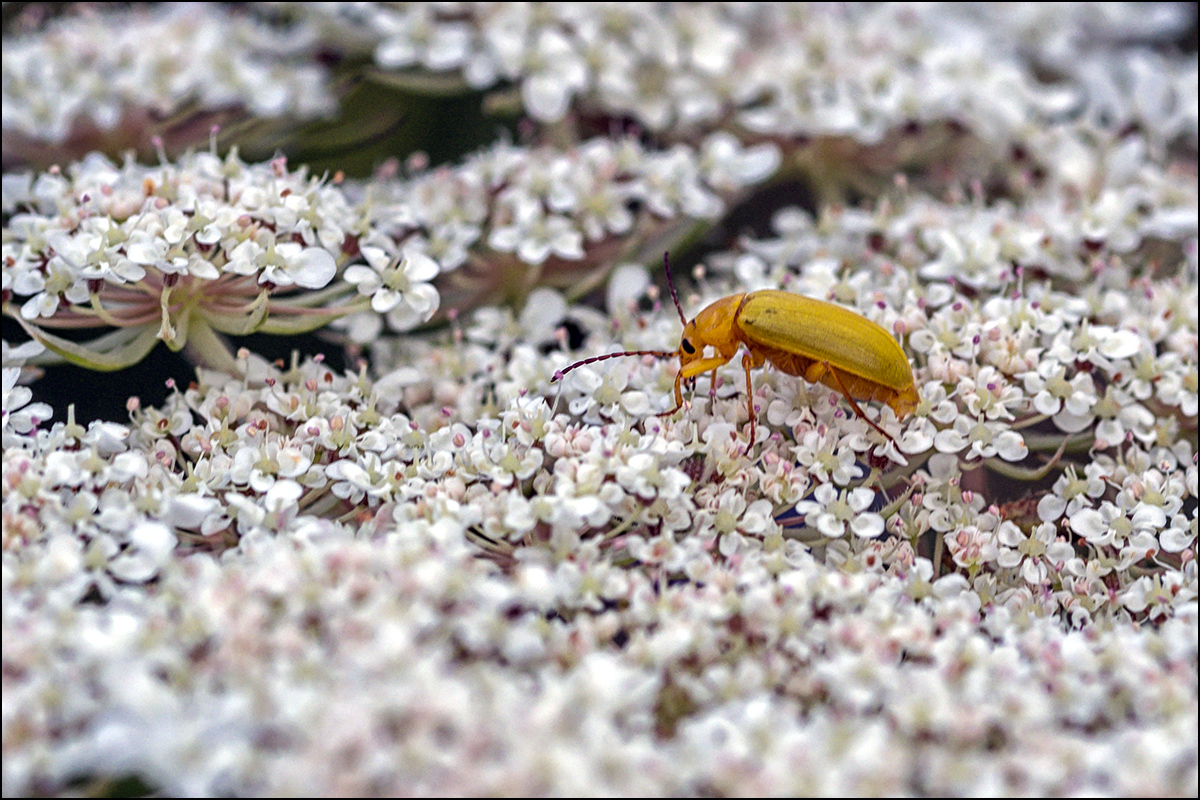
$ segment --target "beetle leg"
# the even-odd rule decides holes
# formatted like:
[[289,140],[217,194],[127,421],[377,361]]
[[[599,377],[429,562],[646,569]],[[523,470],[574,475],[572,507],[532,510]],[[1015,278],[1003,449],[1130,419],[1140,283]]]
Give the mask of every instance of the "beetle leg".
[[676,401],[676,406],[670,410],[657,414],[658,417],[664,417],[672,415],[681,409],[683,405],[683,400],[682,395],[681,384],[683,377],[682,370],[676,376],[674,386],[674,393]]
[[[857,415],[895,445],[895,439],[876,423],[867,416],[850,394],[843,381],[837,369],[832,367],[828,362],[815,362],[806,373],[805,378],[811,382],[817,382],[809,379],[809,373],[818,372],[817,381],[826,374],[832,375],[843,395]],[[821,368],[816,371],[817,366]]]
[[683,403],[681,385],[683,380],[687,380],[690,388],[694,389],[694,383],[697,376],[711,371],[715,374],[717,368],[726,363],[730,359],[719,357],[711,357],[691,362],[683,366],[676,375],[675,385],[676,407],[670,410],[659,414],[657,416],[669,416],[682,408]]
[[753,360],[748,352],[742,356],[742,364],[744,369],[746,380],[746,388],[750,426],[750,436],[748,449],[753,447],[756,437],[756,427],[751,374],[751,369],[753,365]]
[[702,374],[715,370],[729,361],[732,356],[728,358],[718,357],[711,357],[691,362],[682,368],[680,372],[686,378],[693,378]]

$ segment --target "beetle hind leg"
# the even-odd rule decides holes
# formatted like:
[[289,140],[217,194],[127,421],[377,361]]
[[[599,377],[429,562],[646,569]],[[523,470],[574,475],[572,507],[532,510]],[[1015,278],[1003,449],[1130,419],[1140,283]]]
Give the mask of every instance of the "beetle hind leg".
[[805,380],[811,383],[821,382],[827,376],[831,376],[842,394],[858,417],[862,419],[892,443],[896,444],[895,439],[879,425],[867,416],[852,396],[845,384],[838,370],[827,362],[821,361],[812,363],[804,373]]

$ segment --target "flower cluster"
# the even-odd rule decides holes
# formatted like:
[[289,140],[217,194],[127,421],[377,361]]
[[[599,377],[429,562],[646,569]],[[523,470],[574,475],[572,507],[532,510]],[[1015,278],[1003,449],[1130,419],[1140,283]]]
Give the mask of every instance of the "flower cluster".
[[[942,458],[914,475],[921,488],[892,515],[876,505],[844,418],[789,445],[773,436],[760,459],[749,459],[729,418],[744,406],[721,397],[715,420],[697,410],[638,429],[619,389],[596,427],[575,424],[527,387],[546,386],[552,367],[533,350],[541,320],[486,313],[456,342],[410,349],[404,367],[377,383],[308,363],[282,373],[255,361],[239,381],[210,372],[159,409],[137,410],[131,426],[56,424],[5,448],[4,495],[6,626],[10,725],[29,734],[6,759],[6,789],[55,784],[70,775],[132,773],[154,788],[200,792],[312,786],[404,792],[414,782],[471,793],[508,786],[686,792],[753,779],[781,793],[809,787],[903,788],[911,771],[848,771],[842,756],[802,769],[795,760],[837,731],[861,741],[850,764],[915,764],[939,791],[974,785],[980,772],[951,769],[943,757],[966,750],[1000,786],[1128,786],[1130,750],[1155,775],[1188,758],[1196,719],[1180,701],[1196,681],[1195,559],[1169,560],[1195,548],[1196,469],[1190,456],[1165,471],[1135,444],[1063,476],[1026,519],[984,508],[971,476]],[[824,565],[792,536],[786,510],[795,505],[826,543]],[[954,572],[917,554],[920,531],[940,532]],[[1095,636],[1063,630],[1102,617],[1122,635]],[[790,379],[767,389],[806,428],[805,410],[787,398]],[[218,729],[239,757],[192,746]],[[55,723],[28,713],[56,686]],[[446,770],[482,747],[489,769]],[[1005,756],[1026,765],[1016,774],[987,754],[1002,738]],[[69,750],[54,744],[51,723],[78,731]],[[344,760],[336,787],[322,764]],[[61,663],[38,660],[51,650],[75,654]],[[1067,758],[1081,748],[1100,754],[1094,761]],[[655,385],[644,364],[634,385]],[[1135,633],[1127,618],[1158,621]],[[237,544],[218,561],[204,553]],[[1117,732],[1132,716],[1140,733]]]
[[[423,374],[374,382],[308,362],[284,372],[254,361],[240,380],[208,372],[160,409],[136,409],[130,426],[64,423],[41,428],[4,452],[5,731],[21,740],[6,753],[5,791],[132,775],[151,789],[195,793],[309,790],[403,793],[419,786],[469,794],[517,789],[685,794],[758,785],[768,792],[903,790],[916,769],[932,791],[977,787],[981,774],[1001,788],[1145,787],[1143,774],[1159,775],[1163,792],[1186,791],[1194,745],[1196,656],[1195,563],[1148,572],[1144,556],[1108,565],[1105,583],[1130,581],[1107,612],[1110,633],[1068,632],[1043,593],[1030,591],[1059,556],[1094,572],[1112,551],[1087,512],[1106,513],[1111,474],[1065,472],[1070,507],[1037,509],[1047,519],[1065,513],[1083,541],[1076,547],[978,508],[962,487],[935,474],[898,517],[936,525],[959,514],[955,540],[974,536],[997,566],[942,575],[900,537],[882,538],[868,487],[834,490],[824,481],[808,500],[846,523],[816,519],[811,526],[832,541],[819,561],[774,516],[818,480],[774,442],[760,460],[747,459],[730,424],[696,415],[642,434],[628,424],[579,425],[518,385],[542,362],[522,345],[521,321],[472,329],[474,339],[426,351]],[[1145,468],[1110,500],[1145,530],[1149,507],[1188,498],[1192,515],[1164,546],[1195,548],[1195,464],[1181,487]],[[824,464],[833,436],[806,440],[806,463]],[[222,747],[196,747],[219,733]],[[1128,618],[1157,620],[1138,630]]]
[[[350,188],[356,202],[331,181],[309,177],[305,169],[289,171],[283,158],[256,165],[200,152],[151,168],[127,160],[120,168],[97,154],[60,171],[5,177],[4,310],[39,340],[64,357],[95,368],[114,369],[139,361],[160,339],[176,351],[191,343],[199,362],[232,369],[232,357],[214,334],[299,333],[344,317],[354,340],[366,343],[377,336],[385,319],[393,330],[408,330],[429,320],[442,301],[433,279],[443,272],[458,271],[445,286],[449,308],[466,309],[504,297],[519,300],[538,283],[567,287],[589,276],[599,281],[623,250],[632,258],[647,237],[677,237],[698,221],[714,219],[732,198],[775,170],[779,155],[769,144],[744,148],[725,134],[713,134],[697,153],[683,144],[659,154],[630,141],[594,140],[571,152],[500,145],[455,167]],[[120,338],[108,335],[85,346],[49,333],[45,328],[92,328],[117,327]]]
[[457,3],[452,6],[324,4],[294,7],[293,11],[319,28],[326,48],[356,56],[369,49],[384,81],[416,93],[488,89],[492,108],[516,107],[551,130],[585,137],[628,121],[666,141],[694,141],[697,134],[723,129],[745,142],[774,141],[782,147],[788,164],[816,183],[818,190],[833,200],[875,185],[902,169],[932,186],[997,172],[1010,149],[1037,153],[1029,140],[1038,130],[1072,118],[1111,134],[1140,129],[1156,151],[1180,142],[1194,149],[1198,134],[1196,61],[1148,49],[1189,24],[1182,7],[1162,6],[1149,13],[1139,4],[1048,6],[994,12],[969,6],[923,7],[889,4],[681,4],[571,7]]
[[[1196,299],[1195,279],[1180,293],[1177,272],[1133,295],[1113,289],[1100,293],[1091,307],[1042,283],[1027,282],[1023,293],[979,303],[942,285],[943,294],[909,282],[895,269],[840,270],[830,259],[811,258],[793,271],[781,260],[766,281],[774,285],[791,281],[808,294],[857,301],[865,314],[907,336],[915,358],[922,401],[911,420],[885,422],[896,439],[895,448],[839,407],[838,393],[766,370],[754,380],[754,400],[770,435],[762,450],[750,452],[758,467],[739,462],[746,449],[735,446],[732,460],[710,448],[692,495],[700,498],[732,481],[749,503],[755,496],[772,501],[773,515],[786,525],[789,506],[806,517],[809,544],[827,544],[844,567],[904,569],[914,555],[946,552],[983,598],[1002,604],[1037,604],[1041,613],[1068,615],[1075,626],[1112,613],[1146,613],[1144,569],[1193,572],[1195,448],[1180,431],[1196,427]],[[628,367],[601,362],[567,380],[563,392],[569,408],[591,424],[620,424],[670,405],[670,373],[661,368],[630,381]],[[700,440],[713,447],[735,431],[721,419],[746,425],[739,370],[730,369],[711,404],[701,383],[694,401]],[[727,259],[751,271],[765,264],[760,253],[788,248],[781,240],[744,242],[748,254]],[[1062,467],[1067,450],[1065,474],[1037,503],[1025,499],[1024,483]],[[662,349],[670,344],[646,327],[613,349]],[[876,478],[885,486],[909,485],[911,494],[896,498],[884,514]],[[1194,584],[1166,602],[1187,605],[1195,601]],[[1070,487],[1086,466],[1087,492]],[[930,204],[915,203],[915,218],[929,219]],[[892,208],[897,231],[910,209]],[[868,474],[880,454],[892,467]],[[853,226],[825,220],[820,227],[841,231]],[[660,405],[647,404],[647,387],[656,388]],[[995,482],[1004,476],[1019,481],[1007,491]],[[807,245],[817,249],[821,237],[810,232]],[[947,566],[934,557],[935,574],[944,574]],[[887,261],[885,246],[875,256]]]
[[[36,340],[3,349],[2,570],[4,794],[691,795],[1196,794],[1198,775],[1198,310],[1195,61],[1129,44],[1177,34],[1177,7],[1095,6],[516,5],[273,4],[244,12],[289,14],[320,38],[323,57],[370,59],[410,88],[513,90],[534,120],[508,141],[433,169],[418,155],[360,182],[202,152],[150,167],[91,156],[36,175],[4,175],[3,309]],[[736,293],[782,288],[850,308],[894,336],[912,368],[915,407],[902,418],[878,398],[853,408],[839,391],[768,366],[745,373],[738,359],[689,380],[675,409],[680,322],[647,268],[670,249],[681,316]],[[196,349],[204,366],[155,406],[130,397],[123,424],[53,414],[37,392],[43,347],[93,367],[128,364],[159,341]],[[249,350],[221,351],[218,333],[307,331],[339,324],[362,362],[344,372],[318,356],[271,363]],[[812,206],[763,209],[810,177]],[[111,326],[92,343],[50,331]]]
[[[129,161],[118,167],[97,153],[63,171],[5,176],[4,188],[3,313],[20,321],[27,332],[62,356],[93,368],[116,369],[136,362],[160,340],[177,350],[191,343],[200,362],[230,367],[233,361],[213,332],[244,335],[255,331],[291,333],[314,329],[350,310],[333,302],[351,292],[351,285],[334,279],[351,258],[364,227],[362,217],[331,182],[309,177],[304,169],[289,172],[284,158],[249,166],[232,153],[224,159],[208,153],[191,154],[177,162],[148,168]],[[85,329],[113,327],[117,331],[85,345],[50,334],[48,328]],[[418,294],[428,318],[434,309]]]
[[[572,316],[549,289],[533,299],[534,315],[481,314],[463,335],[439,345],[414,341],[397,353],[380,346],[375,357],[398,367],[376,384],[362,375],[338,376],[313,364],[280,374],[250,358],[246,380],[203,372],[199,386],[174,394],[162,409],[137,410],[133,443],[172,468],[174,490],[197,495],[199,530],[176,528],[187,542],[218,549],[256,532],[284,532],[297,507],[321,517],[389,513],[388,525],[453,518],[497,559],[527,546],[547,546],[562,557],[595,535],[640,560],[677,562],[675,532],[728,558],[750,547],[792,552],[796,522],[804,542],[876,570],[909,570],[914,556],[936,547],[934,577],[960,569],[982,596],[1004,606],[1032,603],[1081,625],[1097,616],[1166,613],[1141,604],[1143,570],[1194,570],[1195,518],[1194,458],[1187,440],[1175,438],[1144,403],[1194,421],[1196,410],[1182,355],[1164,349],[1156,368],[1176,377],[1150,382],[1139,358],[1187,337],[1151,339],[1145,315],[1162,315],[1162,293],[1147,292],[1123,311],[1126,328],[1059,313],[1053,326],[1045,309],[1061,305],[1053,290],[1041,289],[1040,299],[976,304],[959,295],[933,299],[908,283],[860,274],[838,284],[843,292],[873,298],[882,323],[902,319],[918,359],[921,403],[912,419],[890,422],[894,444],[839,408],[837,393],[766,371],[755,382],[769,437],[759,452],[745,451],[745,407],[736,379],[718,387],[707,406],[701,389],[691,410],[661,421],[647,415],[670,402],[671,373],[664,364],[602,364],[582,369],[551,397],[528,393],[530,387],[547,387],[566,354],[541,355],[535,342],[554,343],[553,327]],[[1070,488],[1084,467],[1070,468],[1034,510],[1018,494],[984,493],[984,473],[1021,477],[1044,464],[1015,467],[1031,453],[1030,441],[1053,469],[1069,444],[1090,454],[1085,490]],[[667,324],[630,324],[623,346],[662,350],[677,333]],[[1013,351],[1012,337],[1041,354],[1033,361],[996,357]],[[1172,596],[1172,603],[1192,603],[1195,585]],[[799,273],[801,283],[829,277],[818,268]],[[552,402],[582,419],[584,428],[552,410]],[[1197,319],[1178,310],[1180,323],[1194,332]],[[904,481],[912,487],[903,497],[890,492]],[[576,314],[576,324],[608,324]]]
[[[423,86],[417,73],[456,74],[469,86],[484,90],[505,81],[518,85],[524,111],[536,120],[553,124],[572,110],[580,116],[630,117],[652,131],[709,129],[729,125],[769,137],[844,136],[872,143],[903,124],[955,120],[995,143],[1016,135],[1029,115],[1051,115],[1079,104],[1078,89],[1107,79],[1119,109],[1110,122],[1119,122],[1137,90],[1138,77],[1122,80],[1122,60],[1112,57],[1111,41],[1117,35],[1155,36],[1179,27],[1183,12],[1166,9],[1151,19],[1134,5],[1109,10],[1107,20],[1088,7],[993,14],[981,25],[981,10],[856,5],[832,7],[815,4],[688,4],[569,7],[461,3],[453,7],[328,4],[300,10],[314,17],[333,47],[354,51],[370,40],[376,65]],[[1186,80],[1175,86],[1160,77],[1155,98],[1170,106],[1172,119],[1190,119],[1194,138],[1196,105]],[[1046,65],[1062,70],[1064,80],[1046,86],[1033,77],[1034,68]],[[1077,53],[1098,41],[1110,49],[1095,48],[1088,66],[1061,57],[1065,49]],[[1149,78],[1151,67],[1133,71]]]
[[39,147],[61,144],[71,138],[95,148],[106,137],[118,137],[129,146],[139,146],[177,114],[241,111],[263,118],[292,117],[304,119],[327,115],[335,106],[326,70],[312,60],[313,30],[300,24],[285,30],[219,8],[205,9],[178,3],[154,9],[67,17],[53,22],[36,34],[5,38],[2,67],[4,162],[22,161]]
[[[445,277],[436,283],[444,309],[464,310],[506,301],[521,305],[539,284],[583,294],[606,277],[613,264],[644,259],[647,241],[666,247],[699,225],[712,222],[757,183],[772,175],[779,163],[778,149],[768,144],[744,147],[728,134],[716,133],[705,138],[697,149],[681,144],[664,151],[651,150],[631,138],[594,138],[568,150],[545,146],[530,148],[501,143],[466,159],[462,165],[418,172],[407,179],[376,181],[347,187],[358,198],[373,236],[362,243],[371,270],[360,268],[346,274],[364,292],[388,281],[375,264],[393,250],[424,252],[438,263]],[[345,320],[355,341],[372,342],[381,328],[378,315],[363,315]],[[411,328],[389,315],[394,330]],[[378,291],[371,306],[383,312]]]

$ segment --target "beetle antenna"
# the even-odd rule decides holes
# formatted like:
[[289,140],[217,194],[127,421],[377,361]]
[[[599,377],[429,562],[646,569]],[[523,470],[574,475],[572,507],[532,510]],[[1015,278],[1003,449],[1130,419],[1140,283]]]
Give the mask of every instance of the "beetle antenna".
[[589,364],[618,357],[635,356],[676,357],[679,351],[639,350],[640,351],[627,351],[607,354],[589,358],[574,363],[563,369],[556,372],[552,378],[552,382],[559,380],[567,373],[579,367]]
[[681,306],[673,279],[669,263],[669,251],[664,253],[664,262],[670,293],[682,323],[686,327],[687,321]]

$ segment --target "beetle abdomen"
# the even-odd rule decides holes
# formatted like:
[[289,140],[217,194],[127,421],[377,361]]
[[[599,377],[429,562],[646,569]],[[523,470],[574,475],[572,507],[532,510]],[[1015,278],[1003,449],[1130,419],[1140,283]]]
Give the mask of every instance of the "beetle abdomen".
[[[899,392],[913,385],[912,370],[906,355],[897,342],[885,329],[856,313],[837,305],[781,290],[763,290],[748,294],[744,300],[736,321],[749,343],[779,353],[782,361],[786,357],[831,364],[846,375],[862,379],[854,384],[875,384]],[[867,392],[864,385],[862,399],[877,399],[874,391]],[[773,363],[792,374],[804,374],[792,371],[772,358]]]

